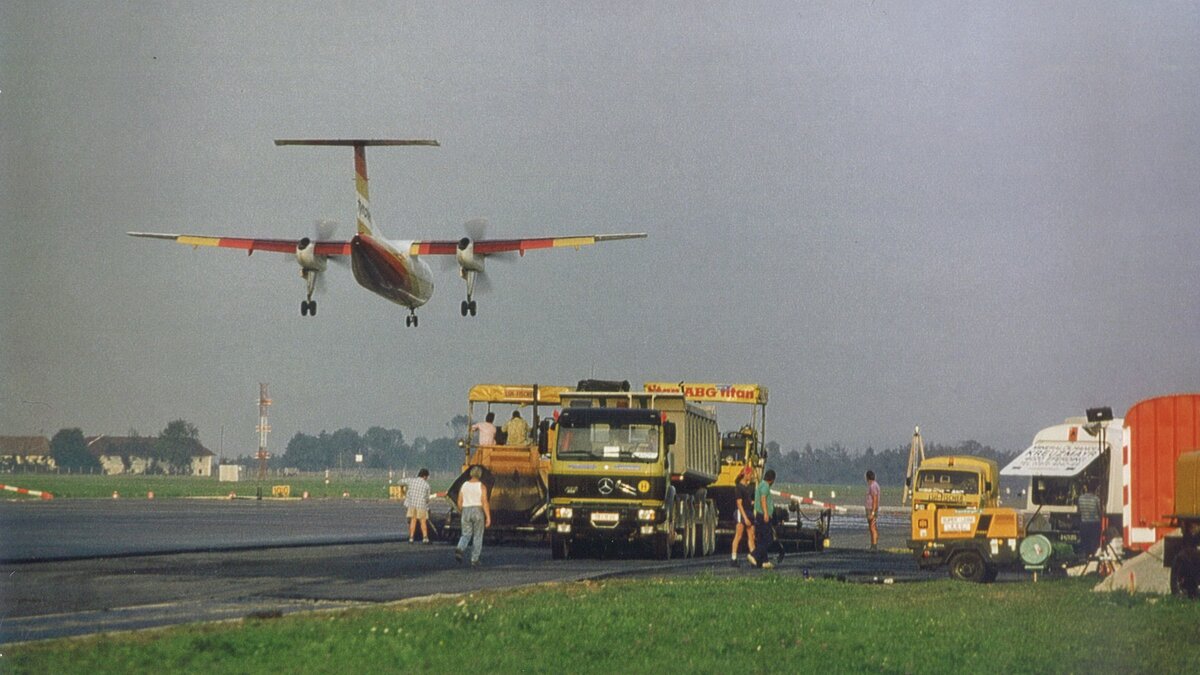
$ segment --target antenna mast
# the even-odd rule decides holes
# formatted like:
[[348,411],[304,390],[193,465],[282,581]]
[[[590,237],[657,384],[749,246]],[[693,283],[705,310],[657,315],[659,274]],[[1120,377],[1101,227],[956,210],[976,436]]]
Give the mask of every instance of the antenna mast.
[[270,429],[268,418],[268,409],[272,403],[268,394],[268,384],[260,382],[260,391],[259,408],[260,420],[256,429],[259,434],[259,448],[257,453],[258,465],[257,481],[261,481],[266,478],[267,466],[267,461],[270,455],[267,450],[267,439]]
[[925,459],[925,454],[923,440],[918,426],[916,426],[911,441],[906,472],[904,489],[902,499],[902,505],[907,505],[916,487],[914,483],[916,472],[920,465]]

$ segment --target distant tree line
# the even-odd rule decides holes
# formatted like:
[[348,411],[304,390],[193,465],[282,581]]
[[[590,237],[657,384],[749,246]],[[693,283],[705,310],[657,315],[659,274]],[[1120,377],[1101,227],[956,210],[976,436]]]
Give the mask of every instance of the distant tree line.
[[[879,452],[870,447],[863,452],[854,452],[837,443],[823,448],[814,448],[807,443],[802,450],[780,451],[778,443],[772,442],[767,445],[768,455],[767,466],[775,469],[781,481],[804,484],[851,484],[863,482],[866,470],[873,470],[882,485],[902,486],[909,455],[909,445],[901,446]],[[969,439],[954,445],[930,444],[925,446],[925,457],[952,455],[970,455],[993,459],[1002,467],[1015,457],[1016,453],[1003,452]]]
[[[414,471],[421,467],[440,472],[456,472],[461,468],[463,453],[457,442],[467,434],[466,416],[459,415],[446,422],[451,436],[432,439],[420,436],[408,443],[402,431],[374,426],[363,433],[347,428],[315,434],[296,433],[288,443],[285,452],[270,459],[268,464],[275,469],[290,467],[303,471],[346,470],[358,468]],[[866,471],[873,470],[882,485],[902,485],[909,453],[908,445],[879,451],[869,447],[861,453],[835,443],[820,449],[807,444],[800,450],[782,450],[776,441],[767,443],[767,466],[774,469],[782,482],[805,484],[851,484],[861,482]],[[157,437],[142,437],[133,432],[124,441],[130,454],[153,459],[150,473],[190,473],[192,450],[199,445],[199,431],[194,425],[182,419],[170,422]],[[90,451],[80,428],[61,429],[51,440],[51,453],[58,467],[74,471],[89,471],[101,468],[98,459]],[[994,459],[1003,467],[1018,453],[1002,452],[969,439],[955,445],[931,444],[925,447],[926,457],[956,454],[977,456]],[[242,456],[231,462],[252,467],[258,461],[252,456]]]
[[[371,427],[363,434],[346,427],[330,433],[322,430],[317,436],[298,432],[290,440],[282,457],[271,461],[273,467],[292,467],[304,471],[321,471],[327,469],[351,469],[358,468],[414,471],[421,467],[436,471],[458,472],[462,465],[464,452],[457,443],[466,433],[466,416],[457,416],[446,425],[451,428],[452,436],[434,439],[419,436],[409,444],[400,430]],[[361,454],[362,462],[356,460]]]
[[[201,446],[197,427],[182,419],[170,422],[157,437],[143,437],[134,432],[130,436],[121,438],[119,443],[104,443],[105,453],[123,456],[127,469],[132,456],[143,458],[149,462],[146,474],[190,474],[192,469],[191,462],[195,450]],[[77,472],[93,472],[101,469],[100,459],[90,451],[81,428],[62,428],[50,440],[51,455],[57,469]]]

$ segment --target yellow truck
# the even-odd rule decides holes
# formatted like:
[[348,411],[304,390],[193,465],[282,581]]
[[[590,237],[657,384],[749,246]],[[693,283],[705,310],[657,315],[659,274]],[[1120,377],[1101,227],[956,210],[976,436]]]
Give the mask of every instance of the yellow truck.
[[993,582],[1000,569],[1021,564],[1019,543],[1023,535],[1022,521],[1014,509],[999,507],[998,468],[996,462],[984,458],[965,456],[944,456],[925,459],[917,470],[912,488],[911,537],[908,542],[920,568],[928,569],[946,566],[952,578],[976,582]]
[[736,431],[727,431],[720,438],[719,466],[716,479],[706,488],[707,496],[715,502],[718,517],[717,536],[728,542],[732,537],[736,523],[736,481],[746,467],[751,467],[755,482],[761,476],[766,458],[762,434],[765,429],[765,418],[768,395],[767,388],[757,384],[716,384],[692,382],[646,382],[643,387],[645,391],[653,393],[682,393],[689,402],[700,404],[737,404],[750,406],[751,419]]
[[[752,383],[681,382],[648,382],[644,384],[644,391],[656,393],[681,392],[690,402],[711,406],[732,404],[749,407],[750,420],[735,431],[726,431],[721,437],[719,470],[716,480],[706,487],[707,497],[715,503],[717,518],[717,536],[723,546],[731,542],[737,524],[736,485],[738,476],[747,468],[751,469],[753,482],[760,480],[768,454],[764,442],[768,388]],[[772,492],[788,499],[787,506],[775,506],[771,517],[775,541],[781,558],[785,552],[822,551],[827,544],[833,510],[828,506],[799,496]]]
[[1175,492],[1174,513],[1169,516],[1180,528],[1180,533],[1168,535],[1164,538],[1163,565],[1170,569],[1170,585],[1172,593],[1194,599],[1200,597],[1200,530],[1200,451],[1181,454],[1177,460],[1175,476]]
[[549,529],[553,559],[569,558],[585,549],[646,546],[657,559],[711,554],[716,548],[717,509],[705,489],[718,478],[720,438],[714,413],[693,403],[678,391],[666,393],[618,391],[582,391],[561,394],[562,410],[558,418],[556,442],[550,445],[549,497]]

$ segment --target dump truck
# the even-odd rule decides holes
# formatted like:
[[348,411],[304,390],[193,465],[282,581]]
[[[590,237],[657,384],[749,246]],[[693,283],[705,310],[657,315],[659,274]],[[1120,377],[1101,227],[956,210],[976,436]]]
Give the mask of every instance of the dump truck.
[[761,433],[765,426],[765,411],[768,398],[767,388],[754,384],[727,384],[648,382],[643,387],[647,393],[682,393],[689,402],[700,404],[731,403],[751,406],[752,414],[750,422],[733,431],[728,431],[721,436],[717,478],[706,487],[708,497],[714,501],[718,516],[718,537],[732,537],[736,523],[736,484],[738,476],[748,467],[752,469],[755,481],[760,477],[766,460]]
[[942,456],[925,459],[919,466],[912,489],[911,536],[907,543],[921,569],[930,569],[946,566],[952,579],[979,582],[993,582],[1001,568],[1016,566],[1021,562],[1018,545],[1022,537],[1021,521],[1014,509],[999,506],[999,496],[997,462],[988,459],[968,456]]
[[[1143,552],[1173,529],[1165,514],[1171,513],[1176,459],[1185,451],[1200,448],[1200,394],[1177,394],[1146,399],[1135,404],[1121,417],[1114,417],[1110,407],[1088,409],[1086,417],[1075,417],[1037,432],[1030,446],[1004,468],[1001,475],[1029,477],[1024,509],[1030,513],[1026,531],[1043,535],[1053,544],[1078,544],[1078,519],[1076,501],[1085,483],[1100,497],[1104,510],[1104,529],[1108,539],[1128,553]],[[1092,553],[1076,550],[1077,557]]]
[[[725,431],[721,437],[719,473],[716,480],[707,487],[707,496],[715,503],[717,514],[717,538],[723,545],[731,542],[736,526],[736,484],[738,476],[748,467],[752,470],[752,481],[760,481],[767,457],[764,441],[768,389],[758,383],[734,384],[686,382],[648,382],[643,385],[645,391],[653,393],[681,392],[690,402],[709,405],[724,404],[748,406],[751,412],[749,421],[735,430]],[[828,539],[832,510],[829,506],[784,493],[775,493],[789,498],[786,506],[776,507],[771,519],[777,524],[774,530],[779,547],[786,552],[822,551]]]
[[[456,505],[459,488],[468,479],[471,466],[480,466],[485,471],[482,480],[488,488],[492,522],[487,536],[499,539],[520,535],[544,538],[546,522],[545,513],[550,462],[539,451],[538,433],[555,433],[545,425],[539,425],[542,407],[560,405],[560,395],[573,389],[565,386],[513,384],[478,384],[469,389],[467,415],[468,436],[458,442],[464,451],[462,472],[446,492],[451,503]],[[472,440],[470,430],[472,423],[483,420],[487,412],[494,412],[493,407],[508,413],[510,409],[528,408],[530,430],[534,435],[529,445],[480,445]],[[452,506],[443,527],[443,537],[452,540],[461,532],[460,515]],[[507,418],[498,420],[498,428]]]
[[597,547],[645,547],[658,559],[711,554],[716,548],[717,509],[706,489],[719,475],[720,437],[714,413],[691,402],[680,392],[580,391],[561,394],[562,410],[558,417],[556,442],[549,445],[549,525],[552,559],[563,559]]
[[1167,518],[1179,527],[1179,532],[1166,535],[1164,539],[1163,565],[1170,569],[1170,586],[1172,593],[1194,599],[1200,597],[1200,450],[1181,454],[1177,460],[1175,473],[1174,510]]

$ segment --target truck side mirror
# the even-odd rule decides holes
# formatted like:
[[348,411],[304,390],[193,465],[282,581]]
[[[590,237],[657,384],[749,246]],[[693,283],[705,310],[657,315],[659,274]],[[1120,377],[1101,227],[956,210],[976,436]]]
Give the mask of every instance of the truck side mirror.
[[538,426],[539,431],[538,436],[538,444],[539,454],[544,455],[549,455],[548,442],[548,433],[550,426],[550,419],[542,419]]
[[668,422],[663,422],[663,438],[665,446],[671,446],[675,444],[676,440],[676,426],[674,422]]

